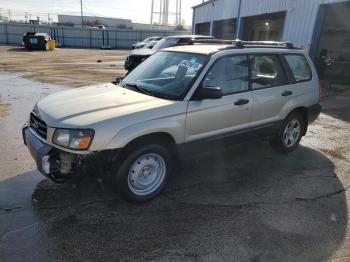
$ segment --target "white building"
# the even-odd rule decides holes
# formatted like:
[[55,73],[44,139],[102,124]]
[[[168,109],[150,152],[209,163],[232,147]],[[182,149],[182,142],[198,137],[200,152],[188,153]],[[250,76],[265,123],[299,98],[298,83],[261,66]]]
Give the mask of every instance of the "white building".
[[310,50],[310,53],[313,58],[319,57],[321,50],[328,50],[329,54],[338,61],[345,60],[350,61],[350,0],[210,0],[193,7],[193,20],[192,31],[197,34],[212,35],[219,38],[230,39],[239,38],[245,40],[272,40],[292,42],[296,46]]
[[[132,28],[132,24],[131,20],[127,19],[111,18],[102,17],[90,16],[83,16],[83,19],[84,25],[103,25],[106,27],[118,28],[125,29],[130,29]],[[67,15],[58,15],[58,23],[64,25],[69,25],[81,27],[82,23],[82,19],[81,16]]]

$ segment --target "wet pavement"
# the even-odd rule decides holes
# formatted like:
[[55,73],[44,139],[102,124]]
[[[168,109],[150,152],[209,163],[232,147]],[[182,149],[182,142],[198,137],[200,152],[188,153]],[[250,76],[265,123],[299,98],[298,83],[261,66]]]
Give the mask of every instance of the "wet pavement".
[[93,180],[85,181],[74,189],[69,184],[58,186],[43,178],[35,169],[34,163],[22,141],[20,129],[36,101],[47,94],[59,91],[66,88],[31,81],[14,74],[0,73],[0,104],[7,104],[8,112],[0,117],[0,133],[2,142],[0,152],[0,261],[247,261],[251,262],[266,261],[350,261],[350,244],[348,228],[348,214],[350,159],[349,104],[350,92],[344,92],[334,96],[325,104],[326,112],[309,130],[300,147],[289,155],[277,155],[266,142],[255,142],[215,149],[185,160],[183,170],[172,178],[164,193],[149,203],[138,205],[127,203],[114,193],[112,182],[104,180],[103,187]]

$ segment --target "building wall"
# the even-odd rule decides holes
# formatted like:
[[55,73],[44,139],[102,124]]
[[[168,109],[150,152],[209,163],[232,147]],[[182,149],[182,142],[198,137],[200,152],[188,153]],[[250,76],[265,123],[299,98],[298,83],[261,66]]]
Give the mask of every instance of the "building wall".
[[142,23],[132,23],[132,29],[137,30],[175,30],[175,26],[170,26],[158,25],[154,25]]
[[[104,25],[107,27],[112,27],[116,28],[122,26],[126,28],[124,29],[128,29],[132,28],[132,24],[131,20],[127,19],[109,18],[104,17],[88,16],[84,16],[83,18],[84,22],[93,22],[97,20],[102,24],[100,25]],[[58,23],[63,23],[61,24],[67,23],[71,23],[78,26],[81,26],[81,16],[63,15],[58,15]]]
[[[285,11],[286,15],[283,35],[282,40],[285,41],[292,42],[297,46],[303,48],[311,44],[315,24],[320,4],[336,3],[350,1],[348,0],[241,0],[241,17],[251,16]],[[206,22],[211,22],[218,20],[232,18],[237,18],[238,14],[239,0],[211,0],[206,4],[195,7],[194,18],[194,24]]]

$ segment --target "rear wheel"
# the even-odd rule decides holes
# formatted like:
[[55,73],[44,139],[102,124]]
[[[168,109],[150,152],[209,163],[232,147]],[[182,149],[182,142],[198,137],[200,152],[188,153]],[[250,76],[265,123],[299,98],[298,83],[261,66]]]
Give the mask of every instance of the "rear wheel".
[[173,159],[171,153],[164,146],[155,144],[146,144],[129,151],[122,162],[116,173],[116,179],[117,185],[122,196],[128,200],[136,202],[144,202],[153,198],[163,190],[172,172],[173,166]]
[[305,129],[306,128],[304,118],[298,113],[293,113],[288,116],[282,125],[278,133],[274,139],[270,141],[271,146],[277,151],[283,153],[287,153],[293,151],[297,148],[299,144]]

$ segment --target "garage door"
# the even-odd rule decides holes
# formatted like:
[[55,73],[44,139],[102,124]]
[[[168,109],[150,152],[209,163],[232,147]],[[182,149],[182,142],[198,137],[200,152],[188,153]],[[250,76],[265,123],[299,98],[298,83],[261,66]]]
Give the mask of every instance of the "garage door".
[[202,23],[196,24],[196,28],[195,33],[198,35],[210,35],[210,23],[208,22],[206,23]]

